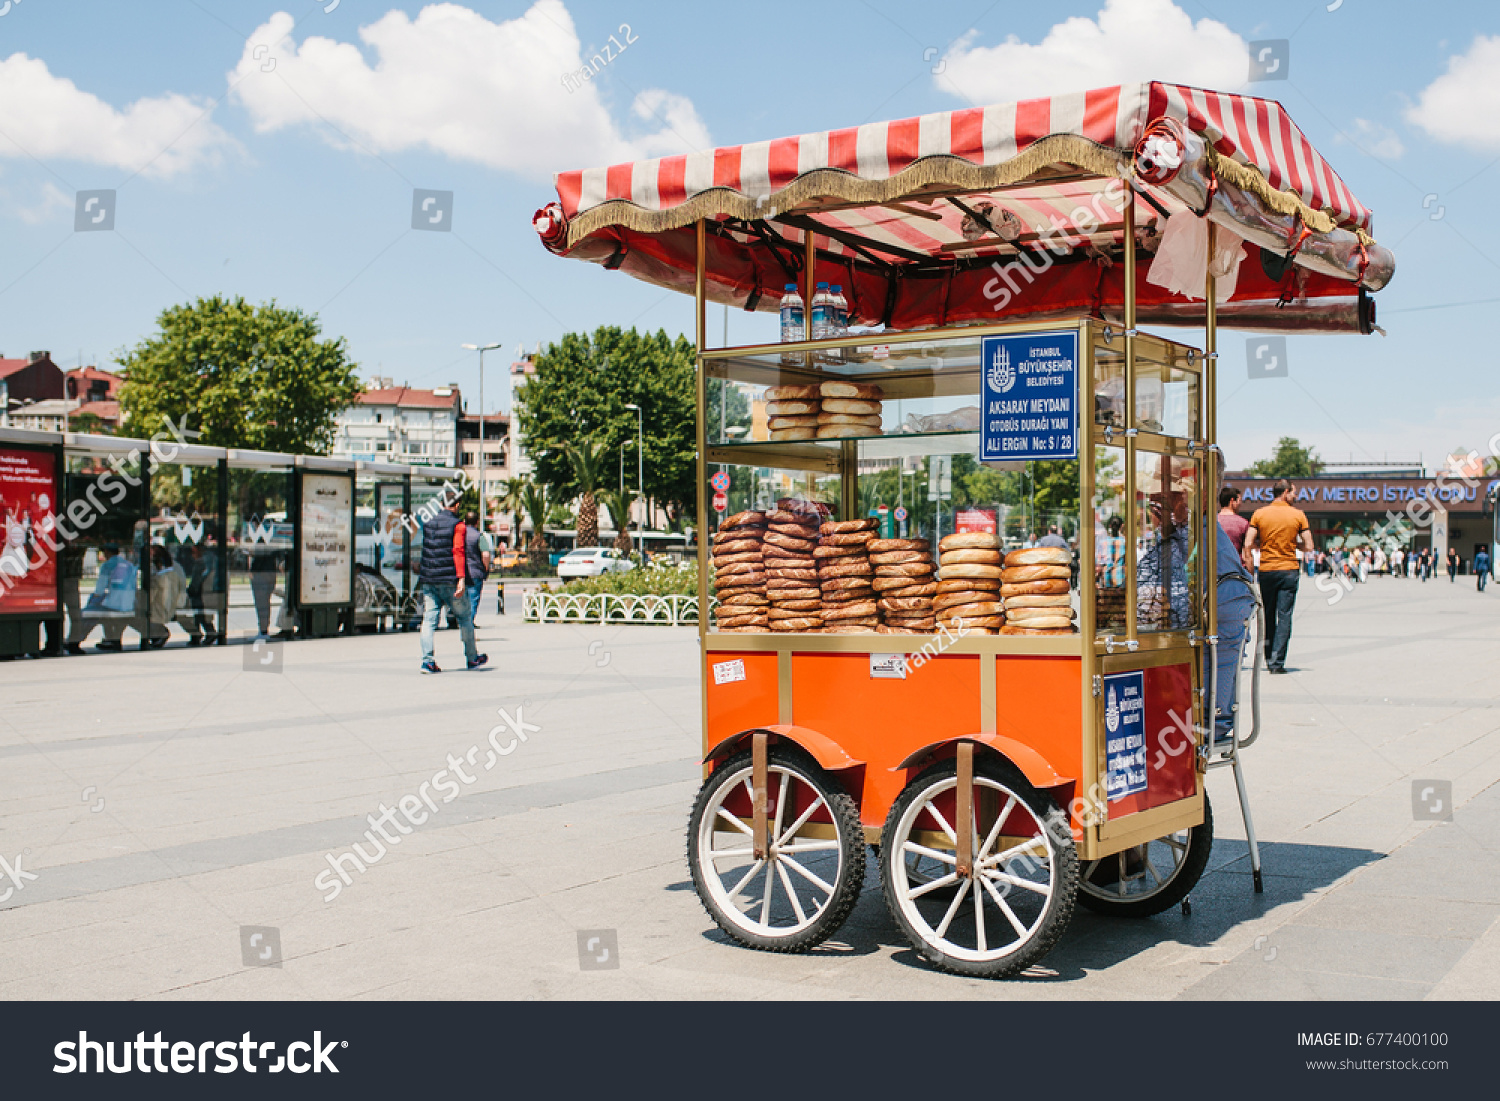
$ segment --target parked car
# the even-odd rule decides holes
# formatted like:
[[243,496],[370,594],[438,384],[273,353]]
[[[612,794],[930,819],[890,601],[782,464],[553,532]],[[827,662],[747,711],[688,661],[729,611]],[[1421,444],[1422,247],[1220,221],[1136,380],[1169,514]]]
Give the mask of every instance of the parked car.
[[513,550],[507,550],[500,553],[494,564],[494,568],[500,570],[516,569],[528,560],[528,556],[524,552]]
[[634,568],[634,562],[613,548],[595,547],[576,549],[564,555],[557,565],[557,576],[564,579],[587,577],[597,577],[607,572],[625,572]]

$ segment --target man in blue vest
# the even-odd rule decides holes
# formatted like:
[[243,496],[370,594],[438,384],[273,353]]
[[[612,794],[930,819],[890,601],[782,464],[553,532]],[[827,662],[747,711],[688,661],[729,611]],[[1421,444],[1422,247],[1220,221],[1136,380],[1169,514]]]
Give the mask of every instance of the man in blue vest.
[[457,498],[445,497],[443,507],[422,522],[422,544],[418,570],[418,581],[423,597],[423,620],[420,634],[422,650],[421,673],[437,673],[441,671],[434,659],[434,639],[440,609],[447,608],[450,618],[459,624],[468,669],[475,669],[487,663],[487,655],[477,653],[468,598],[465,589],[468,572],[466,562],[466,527],[456,514]]

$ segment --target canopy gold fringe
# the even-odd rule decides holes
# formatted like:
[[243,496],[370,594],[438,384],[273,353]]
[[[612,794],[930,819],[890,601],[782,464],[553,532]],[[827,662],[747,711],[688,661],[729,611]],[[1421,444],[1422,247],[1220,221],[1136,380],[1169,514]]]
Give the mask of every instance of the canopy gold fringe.
[[[938,185],[969,191],[992,190],[1024,180],[1051,164],[1068,165],[1100,177],[1121,177],[1129,167],[1130,155],[1076,135],[1058,134],[1039,139],[1014,158],[997,165],[977,165],[961,158],[945,155],[924,157],[888,179],[868,180],[839,169],[819,169],[804,174],[775,193],[757,198],[723,186],[706,190],[671,208],[651,211],[626,200],[609,200],[580,213],[568,223],[567,245],[570,249],[599,229],[618,225],[638,232],[657,233],[690,225],[701,219],[724,215],[747,220],[770,218],[816,199],[875,204],[911,198],[923,188]],[[1214,172],[1225,182],[1256,195],[1271,210],[1284,215],[1298,214],[1314,232],[1327,233],[1338,227],[1330,213],[1312,210],[1297,194],[1273,188],[1257,168],[1225,158],[1209,146],[1207,152]],[[1374,240],[1360,228],[1353,230],[1367,246]]]

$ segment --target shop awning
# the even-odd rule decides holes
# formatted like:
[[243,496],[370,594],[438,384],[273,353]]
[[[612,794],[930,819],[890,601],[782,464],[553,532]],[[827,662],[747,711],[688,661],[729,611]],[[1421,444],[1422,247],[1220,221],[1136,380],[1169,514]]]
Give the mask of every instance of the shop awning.
[[[820,278],[855,288],[851,308],[859,323],[910,327],[1009,316],[1010,303],[996,309],[992,265],[1023,260],[1031,270],[1020,311],[1117,313],[1119,273],[1110,270],[1123,246],[1123,179],[1138,193],[1138,232],[1149,249],[1173,215],[1204,216],[1253,245],[1221,318],[1225,324],[1274,329],[1369,330],[1373,312],[1363,294],[1386,285],[1395,259],[1368,236],[1372,217],[1277,102],[1151,82],[969,109],[557,175],[557,200],[537,213],[536,226],[547,248],[690,293],[695,252],[691,227],[701,218],[711,226],[708,297],[752,310],[774,310],[784,282],[799,281],[804,233],[814,234]],[[1146,320],[1185,321],[1189,299],[1142,282],[1138,296]]]

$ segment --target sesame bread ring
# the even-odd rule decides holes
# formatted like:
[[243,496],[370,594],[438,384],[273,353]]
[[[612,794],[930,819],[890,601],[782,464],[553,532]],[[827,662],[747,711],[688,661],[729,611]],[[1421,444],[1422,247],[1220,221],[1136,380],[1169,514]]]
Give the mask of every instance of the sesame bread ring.
[[909,562],[930,561],[930,556],[926,551],[911,549],[906,550],[872,551],[869,556],[872,563],[876,565],[895,565]]
[[1072,560],[1072,551],[1058,547],[1036,547],[1011,551],[1007,556],[1007,563],[1011,565],[1068,565]]
[[825,593],[834,591],[867,589],[871,589],[871,578],[867,575],[846,575],[820,578],[820,586]]
[[821,402],[820,413],[825,414],[838,414],[860,416],[880,416],[883,408],[880,401],[824,397]]
[[995,550],[999,548],[997,537],[993,535],[984,533],[957,533],[943,537],[938,544],[941,551],[964,549],[980,549]]
[[728,595],[721,595],[720,600],[721,605],[729,606],[748,605],[769,605],[769,600],[763,593],[755,592],[735,592]]
[[827,546],[842,546],[857,547],[863,550],[871,538],[871,533],[867,531],[856,531],[844,533],[823,533],[820,538],[823,544]]
[[787,611],[794,611],[804,615],[819,614],[823,606],[821,600],[800,600],[786,602],[778,601],[774,607]]
[[819,537],[816,526],[800,523],[794,523],[772,522],[767,529],[767,534],[774,533],[796,539],[816,542]]
[[1001,567],[997,565],[970,563],[959,563],[952,565],[943,565],[942,570],[942,579],[947,580],[957,578],[1001,578]]
[[816,400],[790,400],[767,402],[766,411],[768,417],[817,415],[820,410],[820,402]]
[[817,581],[817,570],[810,568],[785,568],[769,567],[764,571],[768,585],[771,580],[784,580]]
[[938,611],[939,616],[950,618],[954,615],[962,615],[966,617],[991,616],[1003,615],[1005,611],[1002,603],[998,601],[972,601],[959,605],[949,605]]
[[836,590],[827,590],[822,593],[822,600],[825,606],[832,606],[855,601],[866,601],[874,598],[876,594],[869,588],[862,589]]
[[767,513],[766,520],[768,524],[799,525],[805,527],[810,527],[815,531],[820,522],[817,512],[809,509],[778,509]]
[[819,425],[864,425],[878,427],[883,423],[881,416],[860,415],[841,413],[830,413],[825,410],[818,414]]
[[972,616],[960,614],[942,620],[943,623],[962,627],[966,629],[981,628],[1002,628],[1006,619],[1002,616]]
[[740,563],[752,563],[758,565],[762,562],[762,554],[758,547],[755,551],[739,552],[725,555],[716,552],[713,558],[714,565],[716,569]]
[[783,632],[802,632],[809,633],[821,631],[823,626],[822,618],[806,617],[791,619],[773,620],[768,624],[771,630]]
[[870,438],[883,435],[882,428],[877,425],[855,424],[823,424],[816,430],[816,439]]
[[764,542],[769,545],[777,546],[796,551],[811,552],[816,545],[812,540],[800,538],[772,530],[767,532],[764,538]]
[[999,578],[977,578],[957,577],[937,581],[936,592],[941,593],[947,593],[969,591],[976,591],[987,592],[991,594],[991,598],[1000,591],[1001,583]]
[[878,606],[882,612],[919,612],[930,615],[933,611],[934,603],[929,597],[888,597],[878,600]]
[[791,590],[812,588],[815,584],[815,579],[772,577],[767,577],[764,583],[767,592],[775,592],[779,590]]
[[732,515],[723,521],[721,530],[749,524],[758,525],[764,525],[767,521],[766,513],[759,511],[743,511]]
[[1071,597],[1065,593],[1055,595],[1017,595],[1006,598],[1004,602],[1007,609],[1054,607],[1071,607]]
[[821,560],[837,560],[852,557],[862,557],[866,554],[863,544],[853,544],[837,545],[821,544],[813,548],[812,552],[814,557]]
[[1054,578],[1065,579],[1071,577],[1071,570],[1066,565],[1024,565],[1020,566],[1008,565],[1001,576],[1003,581],[1010,584]]
[[998,593],[982,591],[962,591],[937,594],[933,599],[933,607],[940,611],[946,608],[976,603],[988,603],[997,602]]
[[934,597],[936,590],[936,584],[927,579],[921,578],[904,578],[910,583],[893,589],[881,590],[880,595],[893,598]]
[[814,440],[818,438],[818,429],[811,427],[798,428],[769,429],[769,439],[774,442]]
[[936,621],[931,617],[921,618],[901,619],[893,618],[888,620],[890,625],[919,631],[930,632],[936,628]]
[[820,530],[822,534],[826,535],[873,531],[878,526],[875,519],[862,519],[824,522],[821,526]]
[[763,570],[758,563],[746,562],[736,562],[725,565],[715,565],[716,578],[722,578],[733,575],[744,574],[760,574]]
[[854,577],[870,578],[873,568],[867,560],[861,556],[852,556],[842,559],[832,560],[824,559],[819,569],[819,579],[833,578]]
[[766,402],[801,401],[820,398],[820,390],[817,384],[810,385],[786,385],[767,388],[763,396]]
[[842,381],[828,381],[820,384],[820,393],[823,398],[831,398],[852,399],[864,401],[880,401],[883,397],[883,391],[879,385],[854,383]]
[[1002,555],[998,550],[975,549],[963,549],[944,550],[940,552],[940,561],[944,565],[968,563],[979,564],[1000,565],[1003,559]]
[[771,589],[768,582],[767,594],[773,605],[783,602],[789,602],[813,600],[819,599],[821,594],[817,588],[807,584],[800,588],[790,589]]
[[917,577],[926,580],[933,574],[935,567],[931,562],[913,561],[894,564],[882,564],[874,567],[876,576],[893,577]]
[[737,539],[725,541],[714,548],[716,558],[720,556],[727,556],[744,553],[757,552],[761,550],[762,544],[760,540]]
[[829,505],[804,497],[790,497],[777,500],[777,509],[783,511],[791,511],[806,515],[812,515],[826,517],[829,512]]
[[837,620],[873,616],[878,614],[878,608],[875,601],[854,601],[824,607],[822,614],[825,620]]
[[1002,584],[1001,591],[1002,597],[1008,599],[1013,596],[1030,595],[1058,595],[1068,593],[1069,589],[1068,581],[1063,579],[1047,579],[1014,584],[1008,583]]
[[1040,629],[1071,629],[1073,624],[1070,617],[1054,616],[1044,616],[1021,618],[1010,616],[1008,620],[1012,625],[1030,627]]
[[768,429],[775,431],[787,429],[804,428],[816,429],[820,423],[817,415],[809,414],[800,416],[785,416],[769,417],[767,423]]
[[927,551],[931,548],[927,540],[919,538],[915,539],[871,539],[868,549],[873,553],[881,553],[897,551]]

